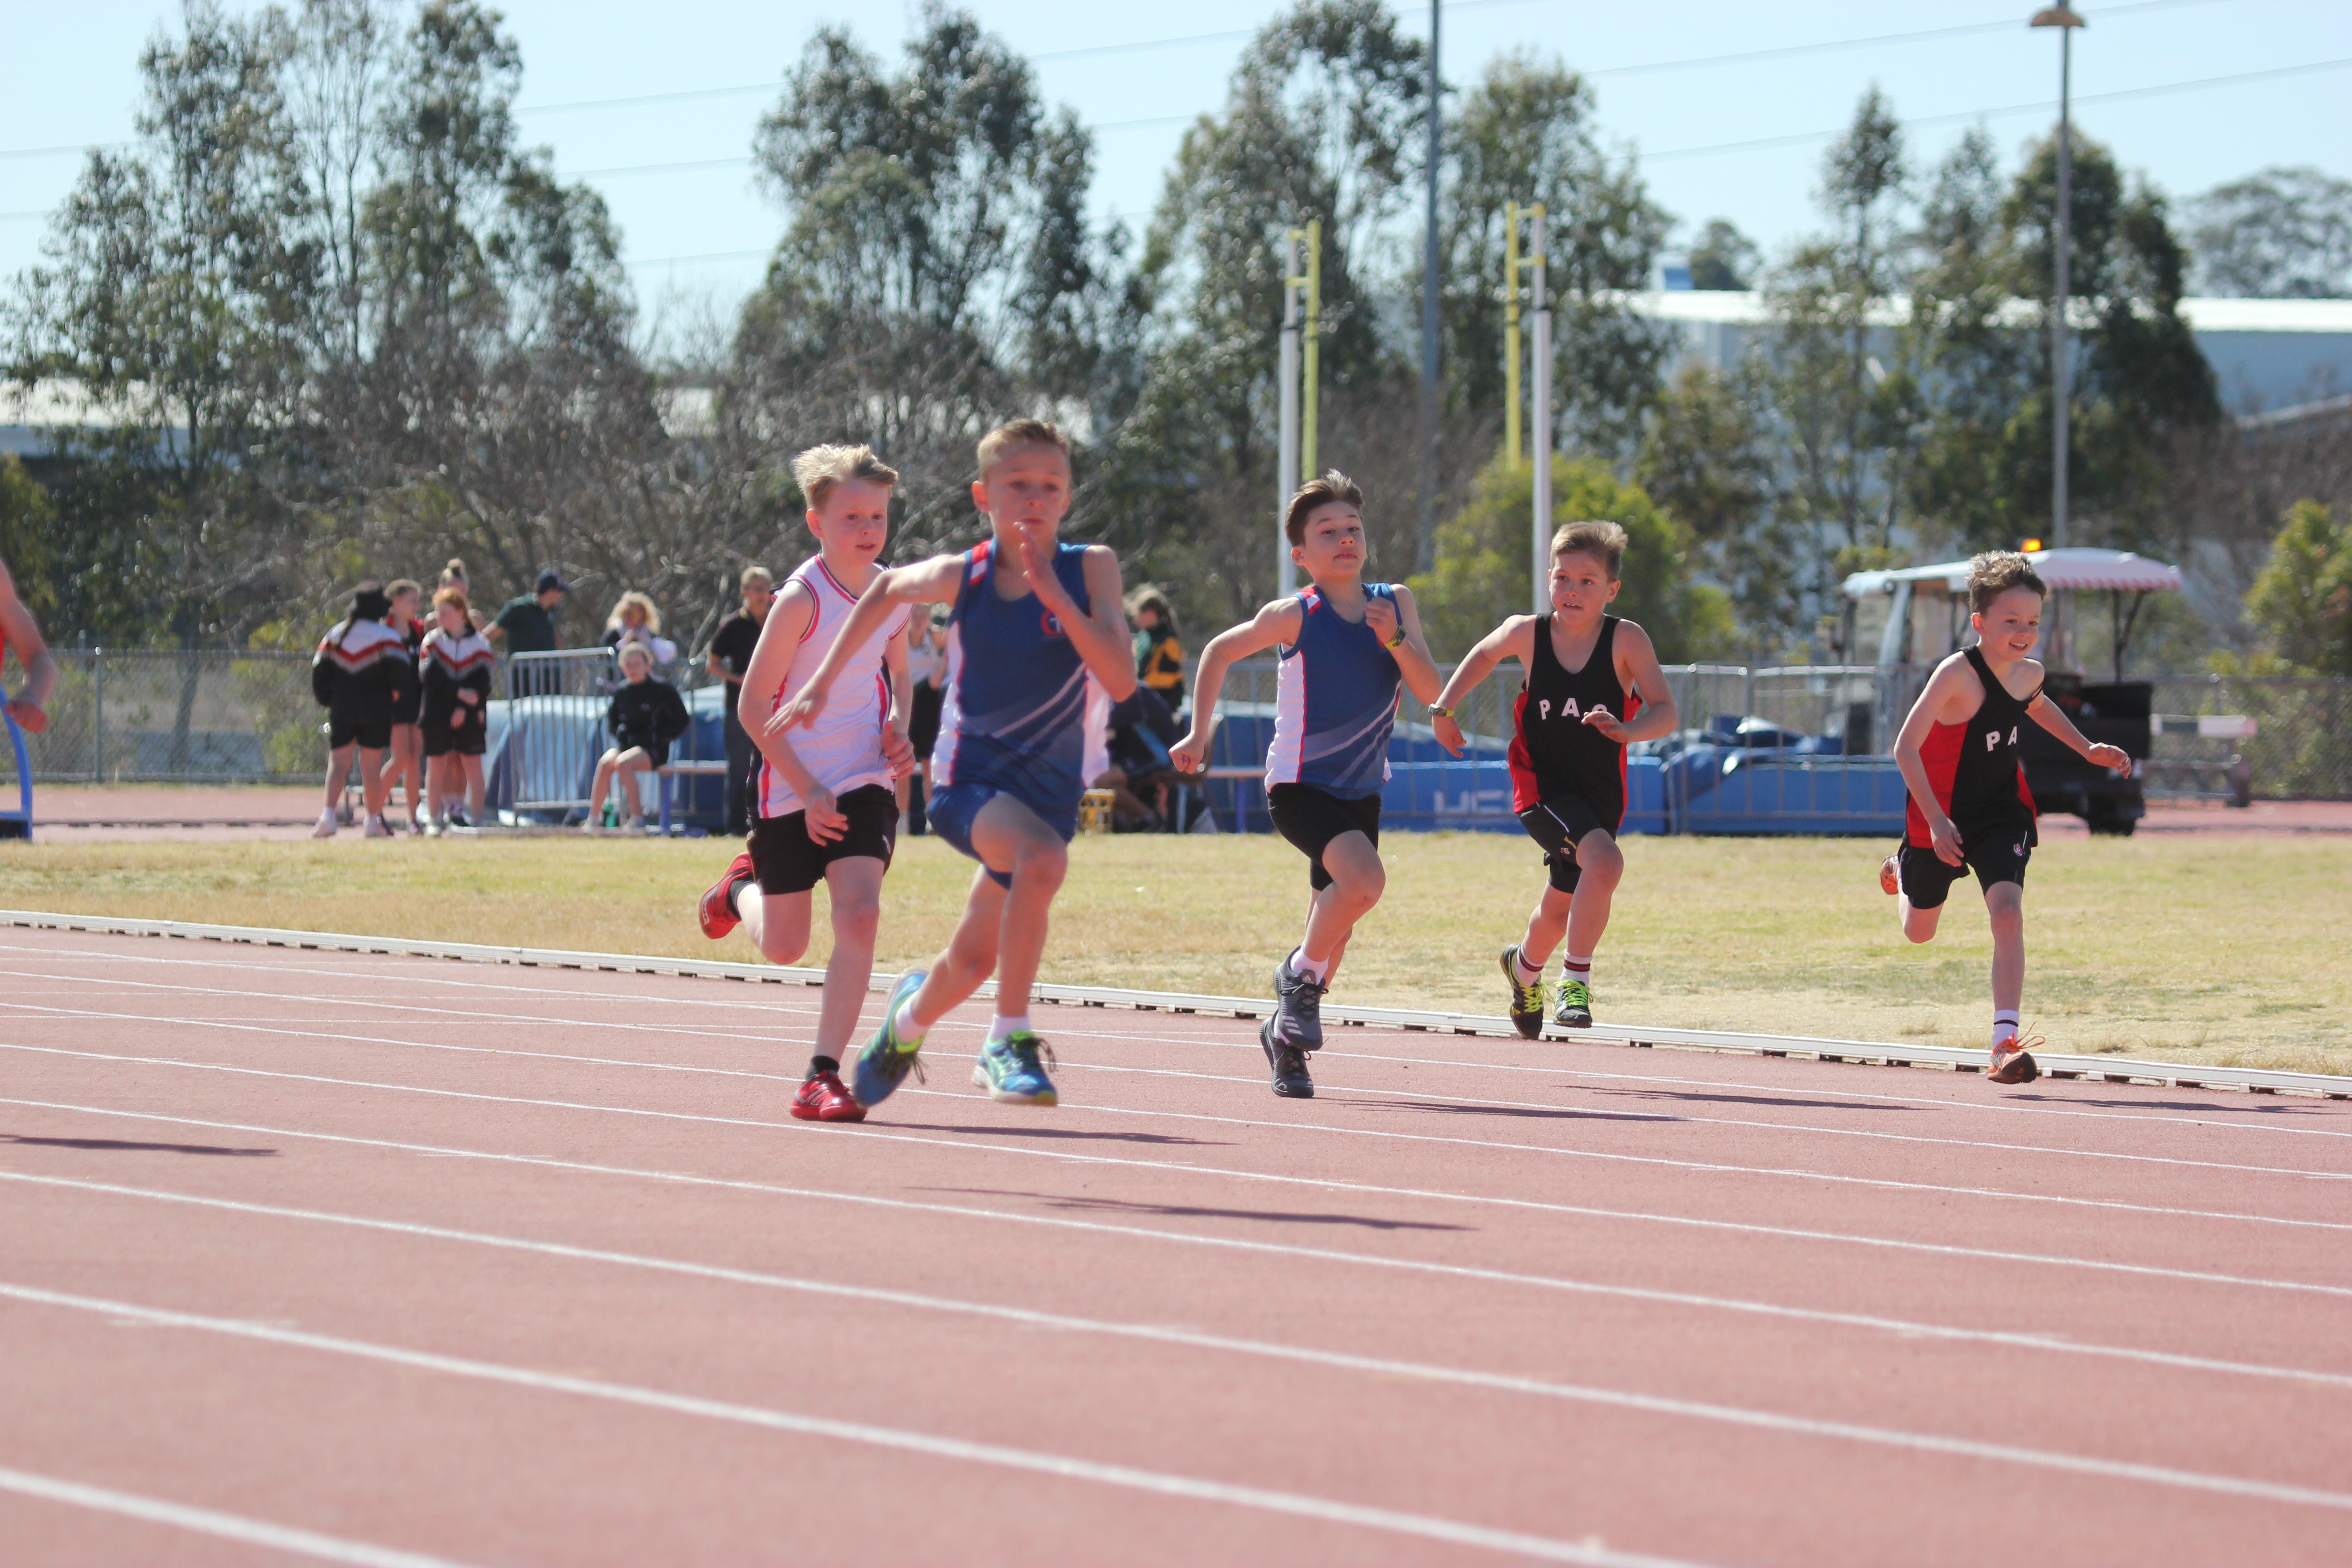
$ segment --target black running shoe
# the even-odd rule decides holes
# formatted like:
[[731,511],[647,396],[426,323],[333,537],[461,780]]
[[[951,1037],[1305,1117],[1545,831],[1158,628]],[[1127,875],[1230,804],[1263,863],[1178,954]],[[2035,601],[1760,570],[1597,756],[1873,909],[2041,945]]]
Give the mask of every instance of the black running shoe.
[[1307,1052],[1320,1048],[1323,1042],[1318,1005],[1327,988],[1309,976],[1295,973],[1286,957],[1274,974],[1277,1010],[1271,1022],[1275,1034],[1294,1047]]
[[1302,1050],[1280,1039],[1275,1033],[1275,1021],[1270,1019],[1262,1023],[1260,1031],[1261,1044],[1272,1069],[1273,1092],[1279,1098],[1313,1098],[1315,1090]]
[[1563,981],[1559,992],[1555,1021],[1563,1027],[1582,1028],[1592,1025],[1591,995],[1588,984],[1578,981]]
[[1513,943],[1501,952],[1501,967],[1512,993],[1508,1017],[1522,1037],[1533,1039],[1540,1037],[1544,1021],[1544,992],[1540,975],[1535,983],[1523,983],[1519,978],[1520,946]]

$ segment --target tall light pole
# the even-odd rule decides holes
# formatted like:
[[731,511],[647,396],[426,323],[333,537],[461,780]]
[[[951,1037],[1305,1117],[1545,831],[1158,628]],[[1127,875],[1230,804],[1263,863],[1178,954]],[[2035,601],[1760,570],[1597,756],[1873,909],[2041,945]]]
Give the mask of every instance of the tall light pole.
[[2061,111],[2056,132],[2057,179],[2053,326],[2053,462],[2051,546],[2064,546],[2068,533],[2071,373],[2068,314],[2071,254],[2071,153],[2070,119],[2072,30],[2087,26],[2084,18],[2063,3],[2039,11],[2030,20],[2031,28],[2056,27],[2061,33]]
[[1439,186],[1442,147],[1442,123],[1439,57],[1440,2],[1431,0],[1426,90],[1426,212],[1422,322],[1422,505],[1416,552],[1416,569],[1424,573],[1433,568],[1439,446],[1438,417],[1440,334],[1440,269]]
[[1301,289],[1304,280],[1299,272],[1299,248],[1305,231],[1295,227],[1286,231],[1283,271],[1285,301],[1278,366],[1279,408],[1276,507],[1275,512],[1278,596],[1288,597],[1296,589],[1296,564],[1290,555],[1285,525],[1287,503],[1300,479],[1300,421]]

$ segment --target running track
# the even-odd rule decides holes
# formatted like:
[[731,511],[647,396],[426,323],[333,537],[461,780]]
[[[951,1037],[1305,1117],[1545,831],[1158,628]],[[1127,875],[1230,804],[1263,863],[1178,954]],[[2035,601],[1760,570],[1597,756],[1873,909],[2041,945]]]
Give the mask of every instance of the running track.
[[0,955],[0,1534],[9,1563],[1489,1563],[1514,1554],[1596,1563],[2343,1563],[2352,1539],[2352,1104],[2071,1082],[2004,1091],[1968,1074],[1337,1029],[1311,1103],[1274,1100],[1249,1022],[1074,1007],[1045,1010],[1066,1103],[1051,1112],[992,1105],[963,1082],[980,1019],[961,1016],[932,1037],[929,1073],[857,1129],[787,1119],[817,995],[798,988],[12,930]]

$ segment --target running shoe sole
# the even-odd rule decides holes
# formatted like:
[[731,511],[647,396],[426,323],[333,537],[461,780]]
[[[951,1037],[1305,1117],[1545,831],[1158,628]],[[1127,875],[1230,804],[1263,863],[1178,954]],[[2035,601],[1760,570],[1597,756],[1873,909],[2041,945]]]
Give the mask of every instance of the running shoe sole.
[[1988,1069],[1987,1081],[2003,1085],[2014,1085],[2032,1082],[2042,1075],[2038,1064],[2029,1051],[2019,1050],[1998,1068]]
[[[919,989],[928,973],[912,969],[900,976],[887,998],[880,1023],[853,1063],[849,1085],[852,1096],[860,1106],[869,1109],[885,1101],[898,1089],[908,1070],[919,1070],[919,1043],[914,1050],[902,1050],[897,1046],[892,1026],[901,1005]],[[887,1065],[897,1065],[897,1072],[887,1071]],[[885,1058],[894,1059],[886,1065]]]
[[698,922],[703,934],[710,940],[719,940],[740,924],[740,917],[730,906],[730,890],[737,879],[750,875],[753,869],[749,852],[739,852],[718,880],[702,894],[698,909]]
[[1899,864],[1897,856],[1889,856],[1882,863],[1879,872],[1879,884],[1883,892],[1889,896],[1895,896],[1900,890]]
[[[1520,946],[1513,943],[1501,953],[1501,966],[1507,984],[1511,988],[1510,1021],[1523,1037],[1533,1039],[1540,1037],[1544,1022],[1539,980],[1535,987],[1523,986],[1517,978]],[[1521,990],[1536,991],[1537,1004],[1533,1011],[1523,1011],[1519,1005]]]

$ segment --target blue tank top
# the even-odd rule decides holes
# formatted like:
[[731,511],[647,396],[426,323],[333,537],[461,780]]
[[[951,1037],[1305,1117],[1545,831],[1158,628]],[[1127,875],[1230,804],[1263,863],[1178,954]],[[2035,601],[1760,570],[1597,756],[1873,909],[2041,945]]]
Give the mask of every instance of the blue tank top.
[[[995,547],[992,539],[971,550],[950,619],[940,725],[931,761],[935,785],[981,784],[1014,795],[1052,823],[1075,816],[1081,795],[1107,766],[1108,695],[1088,672],[1075,645],[1034,592],[1006,601],[994,590]],[[1054,573],[1082,612],[1091,608],[1083,570],[1084,545],[1058,542],[1053,560]]]
[[[1279,651],[1275,734],[1267,757],[1267,786],[1288,783],[1309,784],[1340,799],[1363,799],[1379,794],[1389,777],[1388,751],[1402,688],[1400,667],[1366,620],[1349,623],[1312,585],[1297,595],[1302,610],[1298,638]],[[1365,584],[1366,596],[1396,601],[1393,584]]]

